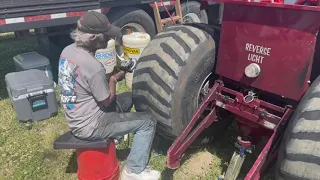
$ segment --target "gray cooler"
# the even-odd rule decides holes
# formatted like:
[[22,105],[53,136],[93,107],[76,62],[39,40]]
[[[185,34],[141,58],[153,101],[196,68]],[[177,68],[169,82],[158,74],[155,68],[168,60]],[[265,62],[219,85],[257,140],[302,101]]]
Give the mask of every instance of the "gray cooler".
[[47,76],[48,77],[53,80],[52,72],[50,63],[49,59],[44,56],[41,55],[36,52],[26,52],[28,53],[19,54],[14,57],[13,58],[15,66],[15,68],[17,72],[31,69],[37,69],[45,71],[45,72]]
[[17,113],[17,116],[20,121],[37,121],[47,119],[57,114],[58,107],[55,93],[54,84],[52,80],[47,77],[43,71],[36,69],[32,69],[24,71],[8,73],[5,77],[5,80],[9,97],[13,106]]

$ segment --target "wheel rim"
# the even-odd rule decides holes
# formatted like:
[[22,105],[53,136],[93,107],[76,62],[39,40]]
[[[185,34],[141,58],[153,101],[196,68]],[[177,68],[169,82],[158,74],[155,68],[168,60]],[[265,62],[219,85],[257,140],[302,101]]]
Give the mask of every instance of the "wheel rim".
[[209,92],[210,90],[210,81],[209,81],[212,74],[211,72],[210,74],[208,74],[202,83],[199,89],[197,94],[197,98],[198,106],[200,105]]
[[[211,73],[209,73],[201,84],[201,85],[198,91],[197,96],[197,108],[198,108],[205,98],[209,92],[210,90],[210,80],[213,74]],[[203,114],[201,114],[200,118],[202,119],[212,110],[211,107],[207,107],[204,111]],[[201,140],[200,144],[205,144],[210,142],[210,138],[206,136],[205,138]]]
[[183,22],[186,23],[201,23],[201,21],[199,17],[194,13],[190,13],[186,14],[183,18]]
[[146,32],[146,31],[140,24],[134,23],[129,23],[127,24],[122,27],[121,28],[121,33],[124,35],[128,34],[128,31],[126,30],[130,30],[132,32]]

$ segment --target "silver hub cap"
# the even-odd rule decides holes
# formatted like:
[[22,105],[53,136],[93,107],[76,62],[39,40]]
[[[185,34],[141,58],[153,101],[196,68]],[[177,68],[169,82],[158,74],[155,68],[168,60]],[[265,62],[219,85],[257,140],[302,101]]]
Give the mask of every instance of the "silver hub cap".
[[198,107],[201,104],[204,99],[208,94],[210,90],[209,84],[209,80],[212,73],[210,73],[205,79],[202,83],[200,88],[198,92],[197,103],[198,101]]
[[130,30],[132,32],[146,32],[146,31],[140,24],[134,23],[129,23],[125,25],[121,28],[121,31],[123,35],[124,35],[128,34],[128,30]]
[[194,13],[190,13],[186,14],[183,18],[183,22],[186,23],[201,23],[201,21],[199,17]]

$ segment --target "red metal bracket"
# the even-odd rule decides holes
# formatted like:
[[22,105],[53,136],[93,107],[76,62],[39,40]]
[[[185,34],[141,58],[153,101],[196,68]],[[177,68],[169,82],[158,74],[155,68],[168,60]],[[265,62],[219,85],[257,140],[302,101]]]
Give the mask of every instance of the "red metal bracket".
[[239,144],[243,146],[244,147],[250,147],[252,145],[250,141],[246,141],[241,138],[243,137],[238,136],[237,139]]
[[[275,160],[277,153],[277,149],[275,148],[271,148],[272,144],[274,146],[272,147],[277,147],[282,142],[279,140],[274,143],[278,129],[279,126],[284,122],[288,120],[288,119],[291,115],[293,111],[292,109],[288,108],[287,108],[284,114],[281,119],[280,123],[275,127],[272,135],[269,139],[265,146],[259,155],[257,159],[248,173],[245,179],[246,180],[259,180],[261,175],[261,173],[269,164]],[[267,157],[269,157],[268,159],[267,161]]]
[[216,93],[218,86],[219,88],[219,83],[215,83],[213,87],[211,89],[209,93],[198,109],[194,114],[193,118],[192,119],[186,128],[182,133],[174,142],[170,148],[169,147],[168,154],[167,167],[171,169],[175,169],[179,167],[180,165],[180,158],[182,154],[187,148],[196,138],[203,130],[211,125],[217,118],[215,109],[212,110],[196,128],[190,133],[190,132],[203,113],[205,109],[209,106],[209,104],[215,100]]
[[[243,101],[243,94],[227,88],[223,87],[223,82],[217,81],[211,89],[209,93],[198,109],[194,114],[192,119],[186,128],[178,138],[174,142],[168,151],[167,167],[174,170],[180,166],[180,157],[188,147],[204,129],[209,127],[214,121],[217,121],[216,110],[215,106],[221,107],[238,116],[241,117],[236,120],[240,121],[244,121],[243,123],[252,127],[269,129],[273,131],[273,133],[249,172],[245,180],[255,180],[260,178],[260,173],[268,163],[264,162],[270,162],[274,159],[277,152],[276,146],[281,142],[280,140],[274,141],[277,135],[278,127],[287,121],[293,111],[290,107],[283,108],[258,99],[254,99],[249,103]],[[213,107],[213,109],[201,122],[195,129],[195,125],[204,111],[209,105]],[[240,137],[239,141],[244,147],[251,146],[251,142],[242,140]],[[270,109],[282,114],[280,117],[265,111],[265,109]],[[225,97],[224,92],[235,95],[235,99]],[[274,127],[268,127],[264,124],[268,122],[274,124]],[[266,159],[269,154],[268,161]],[[241,118],[245,119],[246,120],[241,120]],[[263,116],[260,114],[266,114]]]

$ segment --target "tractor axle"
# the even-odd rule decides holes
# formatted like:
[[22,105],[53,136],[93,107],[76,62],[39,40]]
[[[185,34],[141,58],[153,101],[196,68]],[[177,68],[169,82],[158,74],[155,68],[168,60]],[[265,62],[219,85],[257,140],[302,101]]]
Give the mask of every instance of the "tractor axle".
[[[246,137],[251,134],[253,137],[253,141],[243,140],[245,139],[239,136],[236,145],[236,149],[231,160],[228,170],[225,177],[225,180],[235,180],[241,169],[242,164],[245,158],[245,151],[250,153],[254,150],[254,146],[252,143],[261,138],[261,134],[254,132],[267,131],[272,134],[260,154],[258,158],[249,172],[245,180],[259,179],[261,170],[271,149],[270,155],[274,156],[277,151],[276,147],[278,146],[279,140],[273,141],[276,139],[278,127],[284,125],[285,123],[292,113],[292,109],[288,107],[283,108],[258,99],[254,97],[252,91],[246,96],[240,93],[225,87],[222,81],[218,80],[215,83],[204,100],[183,132],[174,142],[168,151],[167,167],[170,169],[177,169],[180,165],[180,160],[181,156],[185,151],[203,130],[211,125],[218,120],[217,116],[218,108],[224,109],[234,114],[236,117],[238,124],[247,126],[246,130],[241,133]],[[194,128],[195,125],[199,120],[204,111],[208,106],[212,109],[210,113],[202,119],[200,123]],[[282,117],[269,113],[268,110],[282,114]],[[225,94],[231,94],[235,98],[233,99]]]

